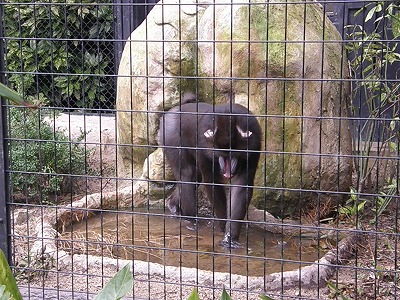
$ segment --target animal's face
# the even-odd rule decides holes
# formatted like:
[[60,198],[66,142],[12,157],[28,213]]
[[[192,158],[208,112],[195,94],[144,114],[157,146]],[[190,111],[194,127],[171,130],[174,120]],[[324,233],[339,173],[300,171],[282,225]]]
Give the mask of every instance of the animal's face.
[[213,128],[207,129],[204,133],[205,138],[207,139],[211,147],[218,150],[213,151],[214,159],[218,159],[221,174],[226,178],[231,178],[235,176],[240,166],[239,161],[240,156],[243,156],[243,153],[235,150],[246,149],[248,145],[248,139],[252,136],[253,132],[247,129],[243,129],[239,124],[232,126],[219,126],[217,125]]

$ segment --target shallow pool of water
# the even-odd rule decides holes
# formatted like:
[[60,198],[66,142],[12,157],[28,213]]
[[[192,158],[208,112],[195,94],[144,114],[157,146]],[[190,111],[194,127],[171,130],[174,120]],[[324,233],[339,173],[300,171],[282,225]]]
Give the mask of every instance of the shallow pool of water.
[[[172,217],[159,210],[152,210],[151,213],[137,211],[128,213],[121,212],[115,213],[101,213],[82,222],[75,224],[62,234],[63,238],[70,239],[69,247],[74,247],[73,251],[80,251],[93,254],[154,262],[165,265],[190,267],[217,272],[228,272],[250,276],[263,276],[270,273],[296,269],[318,259],[318,255],[323,255],[317,249],[314,240],[302,239],[294,237],[289,239],[281,237],[251,226],[243,226],[240,241],[244,248],[227,250],[219,244],[223,237],[218,225],[213,226],[211,222],[204,220],[200,221],[197,230],[190,230],[186,227],[188,223],[180,218]],[[84,240],[84,249],[76,249],[79,240]]]

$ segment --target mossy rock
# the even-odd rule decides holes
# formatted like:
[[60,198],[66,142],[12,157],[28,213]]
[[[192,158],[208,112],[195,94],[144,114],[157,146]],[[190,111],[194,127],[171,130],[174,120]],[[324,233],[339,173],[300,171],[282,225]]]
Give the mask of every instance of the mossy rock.
[[119,171],[134,177],[141,176],[143,163],[148,155],[156,148],[159,119],[161,112],[179,104],[181,94],[186,91],[197,92],[202,101],[213,103],[227,102],[226,94],[232,94],[235,101],[248,107],[259,119],[263,132],[263,150],[256,179],[256,187],[253,203],[276,215],[283,216],[295,214],[302,208],[341,202],[341,197],[334,197],[336,192],[348,192],[351,181],[352,162],[350,158],[351,150],[351,139],[349,123],[346,119],[349,88],[341,79],[348,75],[346,59],[339,34],[317,3],[273,0],[267,2],[250,0],[251,5],[240,2],[217,1],[219,5],[188,5],[196,2],[182,0],[180,5],[170,0],[166,0],[154,7],[143,24],[134,31],[125,46],[119,71],[117,100],[118,144]]

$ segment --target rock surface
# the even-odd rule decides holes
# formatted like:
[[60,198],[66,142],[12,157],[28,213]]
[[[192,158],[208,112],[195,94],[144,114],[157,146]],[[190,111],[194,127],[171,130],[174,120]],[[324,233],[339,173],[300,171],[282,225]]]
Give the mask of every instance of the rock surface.
[[219,103],[228,101],[227,95],[232,94],[235,102],[245,105],[258,117],[264,132],[263,149],[256,180],[253,203],[277,215],[283,216],[297,214],[300,209],[309,206],[328,211],[343,198],[338,192],[347,192],[351,183],[352,162],[350,157],[351,151],[351,139],[349,123],[346,119],[349,87],[342,79],[349,75],[340,35],[316,3],[300,4],[295,1],[282,2],[275,0],[267,2],[255,0],[250,3],[220,0],[214,5],[206,1],[201,5],[195,5],[193,0],[165,0],[155,6],[146,19],[131,35],[124,49],[119,70],[117,94],[117,111],[118,165],[118,169],[135,178],[159,179],[159,174],[164,174],[163,163],[159,163],[159,152],[157,156],[155,167],[162,170],[148,169],[148,174],[143,174],[143,162],[156,148],[160,113],[180,103],[180,94],[186,91],[197,92],[201,101]]

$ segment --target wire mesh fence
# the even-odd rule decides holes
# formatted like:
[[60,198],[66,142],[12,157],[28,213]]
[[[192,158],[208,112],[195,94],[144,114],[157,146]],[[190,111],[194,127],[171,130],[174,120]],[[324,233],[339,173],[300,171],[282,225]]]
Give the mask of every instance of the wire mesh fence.
[[58,107],[87,109],[112,108],[115,100],[114,73],[115,75],[113,29],[113,8],[108,1],[96,3],[88,3],[84,4],[78,1],[69,5],[62,2],[48,3],[38,3],[11,1],[4,4],[4,29],[6,37],[6,69],[8,73],[8,83],[16,89],[26,97],[31,97],[37,101],[42,101],[49,105]]
[[[126,296],[138,299],[195,299],[194,290],[202,300],[220,298],[225,288],[232,299],[289,299],[396,299],[399,295],[399,86],[398,79],[400,26],[397,1],[281,1],[207,2],[165,0],[159,3],[93,2],[2,2],[3,75],[5,83],[40,108],[34,109],[4,102],[2,106],[5,155],[2,180],[6,194],[0,218],[7,226],[7,248],[13,272],[25,298],[92,299],[123,266],[129,265],[135,278]],[[118,279],[115,289],[127,282]]]

